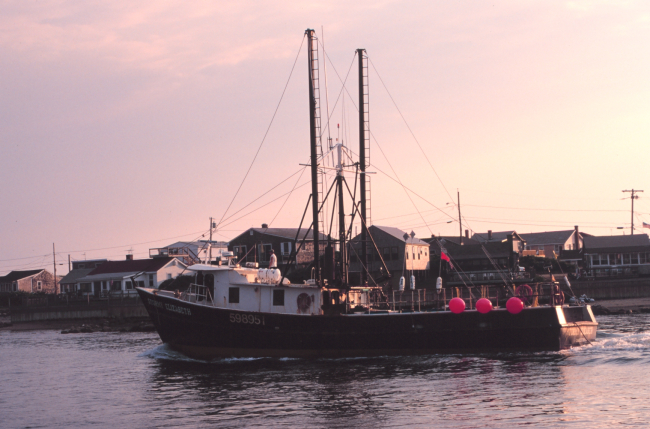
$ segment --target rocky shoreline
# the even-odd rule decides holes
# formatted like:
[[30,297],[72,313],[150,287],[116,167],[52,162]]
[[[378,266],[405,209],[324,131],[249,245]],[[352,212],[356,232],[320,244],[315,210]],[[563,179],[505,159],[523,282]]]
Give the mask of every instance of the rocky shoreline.
[[650,313],[650,307],[642,307],[631,309],[621,308],[612,310],[608,308],[601,305],[597,305],[592,304],[592,311],[595,316],[604,315],[614,315],[635,314],[639,314]]
[[151,332],[155,331],[154,325],[147,320],[133,321],[128,321],[116,319],[112,320],[108,319],[104,319],[99,322],[94,324],[89,323],[75,324],[72,325],[66,329],[61,329],[61,334],[93,333],[96,332]]
[[17,323],[12,323],[8,317],[0,314],[0,331],[20,331],[43,330],[60,330],[62,334],[86,333],[101,332],[154,332],[155,328],[148,317],[128,318],[122,318],[118,317],[110,318],[93,319],[55,320],[40,321]]

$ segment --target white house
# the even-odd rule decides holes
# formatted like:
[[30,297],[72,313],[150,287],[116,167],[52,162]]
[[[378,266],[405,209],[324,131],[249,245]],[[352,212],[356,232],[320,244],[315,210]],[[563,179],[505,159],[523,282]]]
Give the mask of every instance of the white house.
[[188,266],[177,258],[165,257],[135,260],[131,259],[120,261],[106,261],[85,276],[77,279],[77,289],[85,293],[91,293],[98,296],[109,292],[125,292],[134,291],[136,286],[158,288],[161,283],[168,279],[175,278],[184,272]]

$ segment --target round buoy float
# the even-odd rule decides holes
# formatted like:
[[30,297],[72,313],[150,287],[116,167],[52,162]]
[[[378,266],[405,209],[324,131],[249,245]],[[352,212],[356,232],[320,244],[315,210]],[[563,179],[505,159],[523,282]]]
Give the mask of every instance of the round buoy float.
[[480,298],[476,303],[476,310],[480,313],[485,314],[491,311],[493,307],[491,302],[489,299],[485,298]]
[[462,313],[465,309],[466,305],[463,299],[462,299],[458,297],[451,299],[449,303],[449,307],[450,311],[456,314]]
[[506,307],[508,311],[512,314],[517,314],[521,312],[524,308],[524,304],[522,300],[516,297],[511,297],[506,303]]

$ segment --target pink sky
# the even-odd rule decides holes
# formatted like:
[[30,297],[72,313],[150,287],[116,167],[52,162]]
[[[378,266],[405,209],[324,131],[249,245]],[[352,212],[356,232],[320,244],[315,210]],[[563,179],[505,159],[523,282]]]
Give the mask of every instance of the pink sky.
[[[513,229],[528,232],[579,228],[594,235],[630,233],[630,203],[622,189],[646,189],[637,202],[635,223],[650,222],[650,189],[646,165],[650,151],[650,3],[644,1],[342,2],[195,2],[143,2],[1,1],[0,6],[0,168],[2,207],[0,214],[0,275],[14,269],[51,268],[53,241],[60,260],[92,258],[122,259],[131,248],[136,257],[148,257],[148,248],[196,238],[207,231],[209,216],[221,219],[264,136],[287,79],[306,28],[321,29],[331,63],[327,63],[330,105],[341,89],[334,70],[345,76],[356,48],[365,48],[425,153],[421,151],[374,72],[370,74],[372,148],[373,176],[372,216],[374,223],[415,231],[418,237],[458,233],[456,205],[450,204],[460,190],[465,227],[478,232]],[[267,194],[266,190],[298,170],[309,158],[306,60],[303,49],[277,116],[251,173],[228,215],[262,195],[258,206],[290,190],[296,179]],[[295,227],[299,221],[309,190],[305,186],[294,192],[280,212],[284,198],[245,218],[220,228],[215,238],[226,241],[251,226]],[[357,151],[355,99],[346,98],[333,114],[333,123],[343,123],[348,145]],[[409,196],[381,172],[391,173],[388,159],[404,184],[427,200]],[[356,94],[356,78],[351,79],[347,90]],[[439,183],[424,154],[445,184]]]

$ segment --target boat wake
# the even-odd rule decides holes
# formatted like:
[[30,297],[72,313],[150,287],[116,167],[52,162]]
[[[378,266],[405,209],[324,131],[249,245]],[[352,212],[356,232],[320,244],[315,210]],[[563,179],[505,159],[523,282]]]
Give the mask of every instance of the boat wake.
[[650,362],[650,331],[640,330],[628,332],[599,332],[597,339],[590,344],[568,350],[564,352],[573,357],[579,358],[579,365],[607,364],[614,364],[625,365],[631,362],[646,361]]
[[159,360],[177,361],[190,362],[205,362],[200,360],[191,358],[181,353],[174,350],[166,344],[162,344],[150,350],[146,351],[137,356]]
[[[205,363],[218,363],[222,364],[229,363],[253,362],[267,360],[272,358],[261,357],[235,358],[218,358],[207,360],[196,359],[187,356],[180,352],[174,350],[166,344],[162,344],[150,350],[144,352],[137,356],[157,360],[180,362]],[[276,358],[272,360],[283,362],[300,360],[299,358]]]

